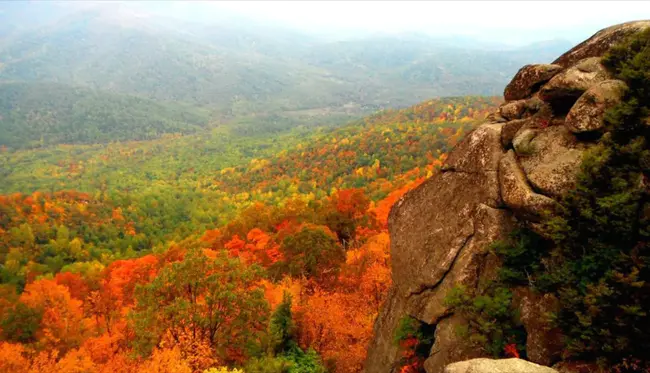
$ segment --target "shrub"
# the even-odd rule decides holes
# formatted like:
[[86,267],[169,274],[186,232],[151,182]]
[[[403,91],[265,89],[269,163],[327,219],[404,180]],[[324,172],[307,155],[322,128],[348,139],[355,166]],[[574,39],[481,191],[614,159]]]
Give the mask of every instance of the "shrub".
[[445,298],[445,304],[464,317],[469,323],[457,331],[460,335],[466,337],[468,341],[494,357],[504,357],[507,351],[514,345],[519,353],[524,353],[525,347],[526,335],[517,313],[512,306],[512,293],[506,287],[500,286],[495,283],[482,294],[474,294],[463,286],[454,287]]

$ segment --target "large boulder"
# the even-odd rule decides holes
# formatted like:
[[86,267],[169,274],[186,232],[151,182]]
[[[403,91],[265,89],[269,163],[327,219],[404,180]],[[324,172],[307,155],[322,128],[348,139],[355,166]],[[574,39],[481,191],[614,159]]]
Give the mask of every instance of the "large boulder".
[[397,365],[401,356],[401,352],[398,346],[394,341],[394,333],[399,324],[401,319],[406,315],[404,298],[398,293],[396,288],[391,288],[383,305],[380,311],[374,326],[374,336],[368,347],[368,357],[365,362],[364,371],[368,373],[390,373],[397,369]]
[[600,57],[591,57],[580,61],[575,65],[565,70],[561,73],[555,76],[542,87],[539,94],[541,99],[550,103],[553,108],[555,113],[560,115],[565,114],[583,93],[596,84],[610,78],[609,74],[602,64]]
[[524,119],[513,120],[508,122],[504,124],[501,133],[501,142],[503,147],[507,149],[511,146],[516,135],[520,130],[524,126],[531,122],[531,119],[528,118]]
[[593,86],[584,93],[576,102],[570,110],[566,117],[565,126],[574,133],[578,133],[596,131],[603,128],[605,111],[614,106],[620,102],[627,87],[623,81],[617,80],[605,80]]
[[558,327],[553,325],[552,318],[552,314],[558,312],[560,306],[557,298],[550,294],[540,294],[535,292],[529,288],[523,287],[518,288],[514,291],[513,304],[519,311],[521,321],[527,333],[526,350],[528,359],[535,363],[549,366],[556,362],[560,359],[563,348],[563,335]]
[[472,222],[480,204],[496,208],[501,206],[497,176],[498,163],[503,153],[500,143],[500,124],[484,124],[464,138],[450,154],[441,172],[408,193],[394,205],[389,216],[389,230],[391,238],[392,271],[395,285],[401,289],[404,294],[418,293],[437,284],[449,270],[459,252],[474,233]]
[[556,125],[545,128],[522,128],[513,141],[515,151],[518,156],[518,160],[527,179],[534,189],[540,193],[550,197],[558,198],[575,186],[576,176],[579,171],[583,153],[589,147],[584,143],[579,142],[573,134],[563,125]]
[[499,114],[504,118],[508,120],[519,119],[523,117],[527,107],[527,100],[517,100],[515,101],[508,102],[500,106],[499,110]]
[[602,30],[598,32],[585,41],[579,44],[558,58],[552,63],[566,67],[570,66],[581,60],[590,57],[601,56],[615,44],[623,40],[627,37],[637,32],[650,27],[650,20],[636,21],[615,25]]
[[502,124],[488,123],[479,126],[465,137],[454,149],[447,158],[442,168],[445,171],[455,171],[469,173],[476,173],[495,172],[498,167],[498,162],[503,152],[500,145],[500,133],[502,128]]
[[535,151],[532,142],[540,131],[536,126],[529,126],[530,122],[529,122],[516,133],[514,137],[512,142],[515,153],[522,158],[532,155]]
[[434,344],[431,350],[429,358],[424,363],[424,368],[427,373],[440,373],[444,372],[446,366],[454,362],[481,357],[483,357],[481,352],[459,335],[458,328],[466,326],[467,322],[458,315],[454,315],[441,320],[436,326],[434,337]]
[[[375,336],[369,346],[365,373],[397,373],[402,354],[394,341],[395,330],[404,316],[412,317],[435,328],[435,340],[424,366],[427,373],[488,372],[513,372],[552,373],[556,370],[517,359],[498,360],[482,359],[451,363],[476,357],[482,353],[457,335],[456,329],[468,321],[445,305],[444,299],[454,286],[460,284],[480,293],[498,274],[500,259],[488,249],[493,242],[507,238],[517,224],[523,224],[543,235],[542,223],[547,212],[553,212],[558,206],[556,200],[573,187],[584,151],[593,145],[594,136],[579,133],[600,129],[604,111],[620,98],[620,83],[612,81],[599,58],[613,44],[633,32],[650,26],[650,20],[624,24],[605,29],[559,58],[554,64],[524,66],[504,91],[506,103],[488,117],[488,121],[466,136],[449,155],[441,171],[408,193],[394,205],[389,216],[388,228],[391,238],[392,287],[375,323]],[[527,331],[527,356],[536,363],[551,364],[558,359],[560,337],[544,317],[558,305],[555,299],[528,292],[512,297]]]
[[[392,337],[401,317],[408,315],[432,325],[436,324],[450,312],[441,302],[455,283],[463,283],[473,286],[481,278],[494,277],[496,263],[488,257],[487,248],[492,241],[505,238],[514,224],[512,214],[507,210],[502,209],[497,174],[499,159],[504,155],[500,142],[501,124],[484,124],[465,137],[449,155],[442,171],[408,193],[394,205],[389,216],[389,230],[391,238],[393,289],[375,324],[375,337],[369,348],[366,369],[367,373],[389,373],[399,360],[396,348],[392,343]],[[450,361],[442,360],[440,368]]]
[[546,196],[539,194],[532,190],[523,171],[520,166],[513,150],[510,150],[505,156],[501,158],[498,175],[501,194],[503,201],[518,217],[534,221],[539,221],[545,212],[554,210],[557,204],[554,200]]
[[537,64],[535,65],[527,65],[521,68],[504,90],[504,97],[506,101],[511,101],[524,99],[530,96],[538,89],[540,85],[548,81],[562,70],[562,66],[549,64]]
[[551,368],[539,365],[523,360],[515,358],[507,359],[496,359],[479,358],[455,363],[449,365],[445,368],[444,373],[557,373],[559,372]]
[[[449,313],[449,309],[445,304],[444,300],[448,294],[455,286],[462,285],[469,289],[478,289],[480,278],[484,281],[496,278],[498,266],[498,262],[488,249],[493,242],[506,238],[516,225],[511,213],[507,210],[494,208],[480,203],[464,221],[465,226],[462,231],[456,232],[457,237],[453,240],[441,241],[439,245],[434,243],[437,237],[443,238],[439,231],[431,233],[428,238],[431,245],[432,251],[425,260],[423,271],[431,271],[438,275],[435,283],[427,285],[424,290],[410,295],[407,301],[407,308],[411,315],[428,324],[435,324]],[[438,266],[432,266],[432,260],[438,261]],[[454,234],[447,231],[447,235]]]

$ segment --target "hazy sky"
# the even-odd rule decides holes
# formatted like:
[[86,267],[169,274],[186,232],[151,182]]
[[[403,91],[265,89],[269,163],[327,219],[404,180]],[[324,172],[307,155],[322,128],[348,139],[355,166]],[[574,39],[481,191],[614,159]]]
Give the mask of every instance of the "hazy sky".
[[418,31],[436,34],[464,34],[516,43],[557,38],[564,38],[574,41],[588,37],[599,29],[613,24],[631,20],[650,19],[650,2],[646,1],[421,1],[227,1],[212,3],[218,7],[223,7],[255,17],[278,21],[301,29],[314,30],[383,31],[387,32],[404,31]]

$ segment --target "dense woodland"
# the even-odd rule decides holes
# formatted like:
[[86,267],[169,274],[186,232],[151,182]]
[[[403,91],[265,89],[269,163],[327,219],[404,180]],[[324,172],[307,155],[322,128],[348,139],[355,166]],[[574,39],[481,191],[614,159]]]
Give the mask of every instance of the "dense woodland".
[[[438,171],[452,147],[502,102],[495,96],[523,64],[549,61],[569,48],[562,40],[504,49],[461,38],[437,39],[418,34],[380,35],[337,41],[207,10],[194,19],[175,18],[173,2],[159,2],[158,8],[132,3],[51,2],[7,2],[0,10],[0,373],[166,373],[361,373],[375,318],[391,284],[388,220],[390,209],[402,196]],[[546,239],[521,226],[509,239],[489,247],[503,262],[496,280],[476,295],[455,287],[444,300],[473,325],[463,332],[472,346],[496,357],[526,357],[524,331],[512,304],[512,288],[522,286],[555,296],[562,306],[552,321],[566,336],[562,359],[594,361],[617,372],[647,371],[648,331],[648,190],[649,36],[648,32],[612,50],[603,60],[612,74],[629,85],[624,102],[606,113],[607,135],[590,139],[598,144],[585,157],[577,188],[562,199],[559,213],[541,225]],[[434,329],[407,317],[402,319],[393,341],[403,352],[399,373],[421,373],[433,341]]]
[[127,141],[104,144],[55,145],[21,150],[5,149],[1,156],[5,166],[0,201],[0,338],[0,369],[21,372],[53,371],[58,372],[224,372],[241,369],[246,372],[360,372],[376,314],[390,284],[389,238],[385,228],[389,209],[399,197],[437,171],[450,148],[500,101],[489,98],[465,97],[431,100],[406,109],[384,111],[335,129],[327,126],[294,129],[274,136],[242,136],[235,125],[185,135],[177,134],[146,141]]

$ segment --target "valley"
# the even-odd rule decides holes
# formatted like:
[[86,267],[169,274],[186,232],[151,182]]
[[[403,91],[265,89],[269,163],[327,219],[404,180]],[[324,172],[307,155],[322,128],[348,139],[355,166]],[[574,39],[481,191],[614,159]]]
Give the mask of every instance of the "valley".
[[[278,2],[276,16],[259,16],[262,3],[249,4],[250,15],[218,2],[26,1],[0,3],[0,373],[468,373],[475,362],[479,373],[496,371],[492,364],[520,364],[547,372],[577,373],[571,364],[619,372],[640,372],[650,366],[642,355],[648,345],[648,186],[648,41],[647,20],[615,26],[570,50],[575,42],[551,37],[559,33],[521,25],[487,35],[458,32],[481,26],[474,10],[460,7],[451,13],[414,7],[406,20],[416,26],[399,31],[397,14],[369,32],[362,27],[380,16],[380,4],[332,5],[321,17],[342,22],[357,7],[356,25],[303,28],[282,19],[300,6]],[[511,22],[500,5],[499,23]],[[526,44],[507,42],[509,32]]]

